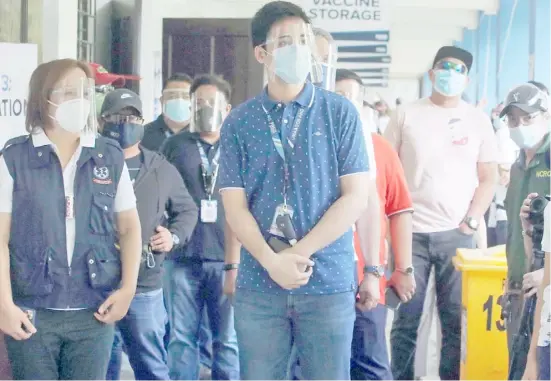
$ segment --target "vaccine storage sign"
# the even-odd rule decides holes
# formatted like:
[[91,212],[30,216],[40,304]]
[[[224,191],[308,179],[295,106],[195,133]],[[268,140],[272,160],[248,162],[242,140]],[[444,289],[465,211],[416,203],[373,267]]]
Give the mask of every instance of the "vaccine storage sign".
[[29,82],[31,76],[37,65],[37,46],[33,44],[22,44],[0,43],[0,55],[3,59],[0,60],[0,149],[3,147],[6,141],[13,137],[25,134],[25,121],[27,106],[27,101]]

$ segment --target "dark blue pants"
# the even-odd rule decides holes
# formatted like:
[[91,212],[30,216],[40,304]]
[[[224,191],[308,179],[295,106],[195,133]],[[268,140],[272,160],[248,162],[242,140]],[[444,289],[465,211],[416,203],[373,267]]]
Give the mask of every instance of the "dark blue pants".
[[171,379],[197,380],[199,375],[200,356],[199,352],[199,336],[201,323],[204,318],[203,310],[207,308],[212,337],[212,350],[213,354],[212,369],[212,378],[218,380],[239,380],[239,363],[237,341],[234,326],[233,308],[229,300],[223,293],[223,283],[224,279],[223,262],[206,262],[176,262],[172,270],[171,303],[172,314],[169,350],[169,365]]
[[385,329],[388,309],[383,305],[379,304],[375,309],[367,311],[362,311],[356,308],[356,319],[354,327],[352,346],[351,371],[351,380],[392,380],[393,376],[391,372],[386,340],[386,334]]
[[136,294],[131,304],[127,315],[117,323],[117,330],[112,350],[111,358],[106,379],[111,380],[120,380],[121,361],[123,346],[131,364],[136,380],[169,380],[169,375],[167,361],[167,354],[164,344],[165,326],[167,319],[163,298],[163,290],[159,289],[151,292]]
[[199,336],[200,358],[200,364],[208,368],[212,368],[212,335],[209,326],[208,313],[208,309],[205,307],[203,319],[201,321]]
[[392,373],[397,380],[414,380],[414,365],[417,334],[423,310],[427,286],[432,266],[435,270],[435,280],[437,299],[437,307],[442,329],[442,343],[439,373],[442,380],[459,380],[461,344],[461,273],[455,269],[451,259],[456,255],[456,248],[474,248],[475,243],[473,236],[463,234],[457,229],[448,231],[429,233],[413,233],[413,264],[416,283],[416,293],[408,303],[402,304],[396,312],[391,333]]
[[544,347],[539,346],[537,347],[538,371],[538,380],[551,380],[550,364],[551,360],[550,344]]
[[497,221],[496,227],[487,227],[487,241],[488,247],[492,247],[505,244],[507,239],[507,221]]

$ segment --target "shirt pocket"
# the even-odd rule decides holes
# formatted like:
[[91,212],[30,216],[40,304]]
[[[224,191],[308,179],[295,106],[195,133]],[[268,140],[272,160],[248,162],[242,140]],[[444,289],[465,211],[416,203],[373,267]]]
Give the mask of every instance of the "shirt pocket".
[[110,250],[104,247],[93,247],[88,253],[86,257],[88,270],[88,277],[90,285],[93,289],[108,291],[118,288],[121,281],[121,263],[119,253],[114,247]]
[[114,223],[114,195],[106,194],[94,194],[92,197],[92,203],[90,213],[90,228],[93,234],[102,235],[107,235],[114,234],[115,230]]
[[50,264],[53,253],[52,249],[45,249],[38,258],[29,258],[28,254],[20,252],[16,250],[10,250],[11,276],[14,294],[24,296],[45,296],[52,293],[54,285]]

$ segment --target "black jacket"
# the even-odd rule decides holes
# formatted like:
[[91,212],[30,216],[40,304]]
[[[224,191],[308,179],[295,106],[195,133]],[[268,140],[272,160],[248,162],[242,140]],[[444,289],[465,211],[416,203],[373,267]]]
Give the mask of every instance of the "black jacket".
[[[142,232],[142,241],[144,245],[148,244],[150,239],[156,232],[156,227],[162,225],[166,227],[180,239],[180,247],[188,242],[196,225],[198,216],[198,209],[176,168],[161,155],[141,147],[144,158],[144,162],[134,183],[134,188]],[[154,290],[162,287],[162,266],[166,253],[153,252],[154,266],[148,265],[145,252],[143,252],[138,281],[138,292],[145,292]]]
[[[174,133],[170,129],[165,122],[162,113],[157,119],[149,123],[145,127],[145,132],[141,144],[146,149],[156,152],[160,151],[162,145],[166,139],[174,135]],[[187,127],[182,130],[183,131],[187,130]]]

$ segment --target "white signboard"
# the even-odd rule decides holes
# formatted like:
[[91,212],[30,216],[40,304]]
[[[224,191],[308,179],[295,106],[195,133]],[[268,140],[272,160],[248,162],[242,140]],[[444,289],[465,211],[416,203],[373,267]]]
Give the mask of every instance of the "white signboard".
[[37,66],[37,46],[33,44],[22,44],[0,43],[0,149],[3,148],[6,141],[13,137],[26,134],[25,125],[25,118],[26,114],[28,89],[30,77]]
[[390,0],[295,0],[295,2],[303,7],[306,11],[314,26],[324,29],[330,32],[387,31],[390,29]]

